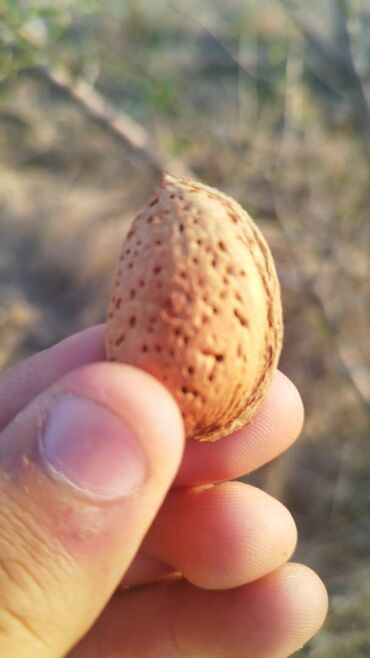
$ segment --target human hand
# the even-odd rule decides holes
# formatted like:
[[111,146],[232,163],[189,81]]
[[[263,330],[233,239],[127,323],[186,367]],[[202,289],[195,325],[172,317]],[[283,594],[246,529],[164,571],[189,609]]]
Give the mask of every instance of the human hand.
[[[98,326],[74,336],[5,372],[0,378],[0,644],[0,655],[9,658],[102,658],[179,658],[183,656],[218,658],[286,658],[317,632],[327,612],[326,590],[317,576],[303,565],[286,564],[296,546],[296,529],[291,515],[280,503],[251,485],[225,481],[257,468],[288,448],[301,429],[303,413],[299,395],[288,379],[278,372],[263,407],[249,426],[214,444],[185,443],[180,412],[168,392],[149,375],[128,366],[104,362],[103,327]],[[181,572],[184,577],[157,581],[173,572]]]

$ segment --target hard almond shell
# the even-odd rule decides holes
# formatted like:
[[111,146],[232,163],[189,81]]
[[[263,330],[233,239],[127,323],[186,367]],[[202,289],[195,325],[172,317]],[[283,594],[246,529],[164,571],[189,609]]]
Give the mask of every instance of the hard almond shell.
[[135,220],[124,242],[117,269],[106,330],[106,348],[108,360],[130,364],[145,370],[162,382],[174,396],[182,410],[187,438],[208,441],[219,439],[249,422],[264,399],[280,354],[283,334],[280,289],[271,253],[257,226],[238,203],[215,189],[187,179],[180,179],[164,174],[156,191]]

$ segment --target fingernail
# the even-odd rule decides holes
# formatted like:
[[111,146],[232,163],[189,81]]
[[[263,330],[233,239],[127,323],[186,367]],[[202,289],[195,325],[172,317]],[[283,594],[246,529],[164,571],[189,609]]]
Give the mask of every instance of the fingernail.
[[91,498],[112,500],[124,497],[138,489],[145,479],[147,471],[147,466],[144,454],[132,430],[121,418],[106,407],[88,398],[84,398],[70,394],[64,394],[53,403],[39,440],[39,449],[45,469],[55,479]]

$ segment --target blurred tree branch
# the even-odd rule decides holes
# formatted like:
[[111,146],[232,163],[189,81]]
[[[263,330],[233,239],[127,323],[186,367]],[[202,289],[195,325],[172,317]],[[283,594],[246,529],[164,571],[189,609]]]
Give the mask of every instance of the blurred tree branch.
[[104,96],[97,91],[95,87],[82,78],[76,78],[72,76],[63,68],[57,65],[36,63],[34,53],[44,56],[46,54],[44,41],[30,31],[24,21],[28,18],[27,11],[23,17],[22,12],[15,12],[15,17],[8,11],[11,5],[7,5],[5,14],[9,21],[7,35],[9,45],[14,49],[20,46],[28,48],[32,56],[25,59],[26,64],[19,62],[16,74],[36,77],[45,81],[52,87],[63,93],[89,117],[135,153],[143,156],[145,160],[158,175],[166,169],[175,175],[188,176],[189,172],[183,163],[164,154],[154,145],[154,141],[149,133],[131,117],[123,111],[118,109]]
[[[174,2],[167,0],[167,4],[177,13],[182,16],[188,21],[195,25],[216,44],[218,45],[228,60],[240,71],[252,80],[258,82],[273,83],[273,77],[262,73],[259,69],[258,65],[258,61],[253,65],[252,63],[248,63],[238,54],[234,53],[230,47],[209,27],[190,13],[188,13]],[[214,60],[211,64],[215,64]]]
[[370,108],[365,94],[363,82],[355,67],[352,51],[347,19],[348,9],[346,0],[332,0],[334,37],[335,46],[327,42],[313,29],[309,26],[304,18],[296,0],[280,0],[282,4],[289,13],[296,26],[302,34],[314,55],[319,57],[321,74],[326,70],[331,86],[334,84],[338,93],[344,93],[351,106],[355,125],[359,126],[362,140],[368,157],[370,151]]
[[23,74],[29,75],[44,80],[52,87],[63,93],[91,119],[121,142],[143,158],[153,169],[158,174],[165,170],[169,171],[176,175],[184,176],[190,175],[187,169],[181,162],[172,159],[162,152],[155,146],[154,141],[145,129],[125,112],[119,110],[92,86],[82,78],[75,79],[64,71],[49,67],[36,66],[23,70]]

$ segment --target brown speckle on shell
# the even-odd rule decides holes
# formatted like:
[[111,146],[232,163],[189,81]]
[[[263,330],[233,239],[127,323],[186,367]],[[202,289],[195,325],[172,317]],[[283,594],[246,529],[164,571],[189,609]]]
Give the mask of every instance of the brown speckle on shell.
[[216,440],[248,423],[264,399],[280,354],[283,330],[279,283],[270,251],[258,228],[240,205],[217,190],[193,181],[164,174],[156,191],[134,222],[124,242],[107,323],[106,342],[107,358],[142,368],[160,380],[175,397],[182,411],[187,437],[202,440]]

